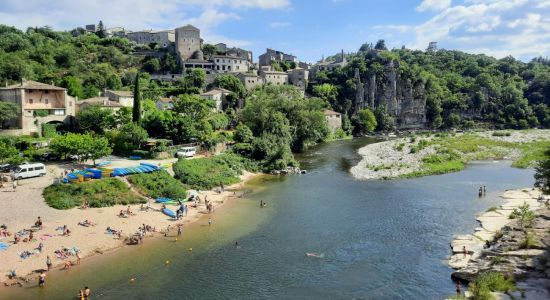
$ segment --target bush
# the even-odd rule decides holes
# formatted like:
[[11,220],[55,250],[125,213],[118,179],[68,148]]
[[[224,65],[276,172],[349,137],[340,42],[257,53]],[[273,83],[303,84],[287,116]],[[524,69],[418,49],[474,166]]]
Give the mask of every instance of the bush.
[[44,190],[43,195],[48,205],[56,209],[68,209],[82,205],[84,201],[88,201],[91,207],[106,207],[119,204],[124,205],[140,203],[146,203],[146,200],[133,193],[125,183],[115,178],[104,178],[106,179],[96,180],[80,183],[53,185],[48,187]]
[[498,137],[507,136],[511,136],[511,133],[510,132],[502,131],[496,131],[492,133],[492,136]]
[[507,292],[516,290],[514,282],[510,279],[506,278],[500,273],[490,271],[492,272],[487,272],[480,275],[470,284],[469,289],[473,296],[472,298],[476,300],[490,300],[495,299],[491,292]]
[[178,181],[165,171],[156,172],[147,174],[137,174],[129,176],[128,179],[132,185],[144,195],[152,198],[165,197],[175,199],[184,199],[186,196],[186,191],[181,182]]
[[214,157],[193,159],[180,159],[173,167],[177,178],[183,183],[193,188],[207,190],[222,184],[226,185],[234,184],[239,182],[239,176],[243,170],[257,171],[257,166],[251,161],[234,154],[223,154]]

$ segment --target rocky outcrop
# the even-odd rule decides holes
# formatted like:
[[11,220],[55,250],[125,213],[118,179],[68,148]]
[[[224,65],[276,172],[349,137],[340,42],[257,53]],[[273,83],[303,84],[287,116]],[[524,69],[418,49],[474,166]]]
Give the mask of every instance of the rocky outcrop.
[[[456,279],[469,282],[474,280],[478,274],[487,271],[497,271],[514,278],[520,291],[510,294],[516,299],[550,299],[550,254],[548,250],[550,246],[550,211],[546,200],[541,200],[540,190],[523,190],[507,191],[502,197],[507,200],[499,209],[481,214],[477,219],[481,225],[473,235],[456,235],[451,245],[453,254],[448,261],[449,266],[457,270],[453,272],[452,277]],[[526,245],[526,233],[516,220],[509,219],[510,212],[524,203],[528,203],[536,213],[536,217],[528,231],[530,242]],[[504,295],[502,299],[507,299],[508,295]]]
[[399,65],[397,61],[388,61],[385,66],[381,76],[377,76],[376,73],[369,74],[362,79],[357,68],[354,72],[354,83],[356,88],[355,105],[356,110],[365,108],[378,109],[384,109],[389,115],[393,117],[397,128],[420,128],[424,127],[426,121],[425,116],[425,109],[426,99],[424,91],[424,84],[421,82],[414,83],[400,74],[399,69]]

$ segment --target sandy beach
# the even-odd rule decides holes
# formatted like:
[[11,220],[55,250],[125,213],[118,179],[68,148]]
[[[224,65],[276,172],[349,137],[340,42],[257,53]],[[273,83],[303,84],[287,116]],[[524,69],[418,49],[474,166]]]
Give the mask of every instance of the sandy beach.
[[[0,191],[0,225],[5,223],[12,237],[0,237],[0,243],[9,244],[8,248],[4,250],[0,249],[0,281],[7,285],[16,284],[22,280],[8,280],[7,273],[14,269],[19,278],[24,278],[42,269],[46,269],[46,259],[49,254],[55,269],[60,267],[67,260],[76,263],[76,256],[70,256],[66,259],[57,258],[54,251],[64,248],[71,248],[75,247],[79,249],[81,258],[111,250],[125,245],[124,238],[133,235],[144,224],[155,228],[156,232],[148,235],[163,234],[170,225],[172,232],[177,232],[177,224],[186,224],[196,221],[203,215],[208,213],[204,204],[205,197],[212,202],[215,210],[222,206],[226,200],[239,195],[233,192],[257,174],[244,172],[240,183],[226,187],[225,192],[211,191],[199,191],[198,194],[203,201],[195,208],[188,203],[188,214],[179,221],[175,221],[160,212],[161,205],[151,202],[152,209],[145,211],[140,211],[140,205],[134,205],[130,207],[134,215],[124,218],[118,216],[119,210],[126,210],[128,206],[119,206],[100,208],[58,210],[48,207],[42,196],[43,189],[51,184],[61,173],[64,167],[69,168],[73,165],[47,165],[48,175],[43,177],[20,180],[16,192],[12,191],[11,183],[4,186]],[[40,215],[43,222],[43,229],[33,232],[34,237],[32,241],[13,244],[13,234],[22,230],[31,228]],[[116,236],[106,233],[106,227],[122,231],[122,237],[120,241]],[[117,167],[138,163],[121,160],[112,164]],[[63,236],[60,227],[67,225],[71,232],[70,236]],[[78,224],[86,219],[98,225],[86,227]],[[33,254],[24,259],[19,256],[24,251],[28,251]],[[44,246],[41,253],[37,249],[41,242]],[[158,161],[163,164],[170,163],[168,160]],[[175,211],[177,206],[170,207]],[[211,213],[214,220],[215,213]]]

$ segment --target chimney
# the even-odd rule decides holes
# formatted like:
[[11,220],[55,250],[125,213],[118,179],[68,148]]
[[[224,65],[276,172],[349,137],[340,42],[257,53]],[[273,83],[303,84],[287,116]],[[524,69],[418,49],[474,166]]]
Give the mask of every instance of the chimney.
[[22,87],[23,85],[25,81],[25,80],[22,76],[20,81],[21,85]]

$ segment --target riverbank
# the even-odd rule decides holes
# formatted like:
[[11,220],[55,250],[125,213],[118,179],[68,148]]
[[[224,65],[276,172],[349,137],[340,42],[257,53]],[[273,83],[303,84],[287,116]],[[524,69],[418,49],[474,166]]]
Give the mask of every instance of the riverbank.
[[[188,213],[181,221],[175,221],[161,213],[159,204],[151,203],[149,211],[141,210],[139,205],[131,205],[132,216],[124,218],[118,216],[120,210],[127,210],[127,206],[120,205],[111,207],[97,208],[58,210],[48,207],[42,196],[42,192],[62,170],[57,166],[48,166],[48,176],[19,181],[19,185],[14,193],[10,187],[0,189],[0,218],[1,222],[8,226],[8,230],[12,233],[11,237],[0,238],[0,242],[8,245],[7,249],[0,250],[0,282],[9,285],[21,285],[29,279],[34,279],[37,271],[47,268],[46,259],[48,254],[52,260],[53,267],[57,269],[67,261],[79,268],[76,255],[70,255],[66,258],[56,256],[55,251],[65,249],[78,249],[80,258],[88,257],[96,254],[114,250],[126,245],[125,239],[135,233],[144,224],[150,226],[155,232],[150,232],[145,236],[164,235],[169,226],[172,234],[177,234],[177,224],[185,225],[196,221],[208,213],[203,201],[195,207],[188,203]],[[247,182],[260,174],[244,172],[239,183],[226,187],[223,192],[215,190],[197,192],[201,199],[207,198],[215,210],[219,208],[229,199],[242,196],[235,192]],[[25,229],[34,231],[32,241],[13,243],[13,233]],[[39,215],[43,222],[43,229],[39,230],[31,228]],[[105,231],[107,227],[122,232],[120,239],[116,236]],[[64,236],[59,228],[66,225],[71,232],[69,236]],[[18,277],[10,280],[6,275],[14,269]],[[97,225],[85,227],[78,224],[87,220]],[[43,247],[41,252],[37,250],[41,242]],[[215,221],[215,214],[212,214],[212,220]],[[20,255],[25,253],[30,255]]]
[[550,130],[524,130],[522,131],[495,131],[460,133],[441,133],[426,135],[416,135],[368,145],[359,149],[358,153],[362,156],[362,160],[349,170],[355,178],[364,180],[401,178],[406,177],[416,177],[454,172],[463,170],[467,162],[474,160],[512,160],[515,167],[531,167],[534,163],[550,145]]
[[[538,189],[530,189],[512,190],[507,191],[501,196],[505,201],[500,207],[493,207],[476,217],[480,224],[473,234],[456,235],[451,244],[452,254],[447,263],[455,270],[451,276],[455,279],[468,282],[474,281],[478,275],[488,272],[497,272],[514,279],[516,283],[517,291],[508,291],[509,295],[498,293],[493,294],[500,299],[522,298],[531,299],[550,299],[550,254],[547,249],[550,244],[550,210],[547,202]],[[520,218],[510,219],[511,214],[526,203],[535,214],[531,226],[522,225]]]

